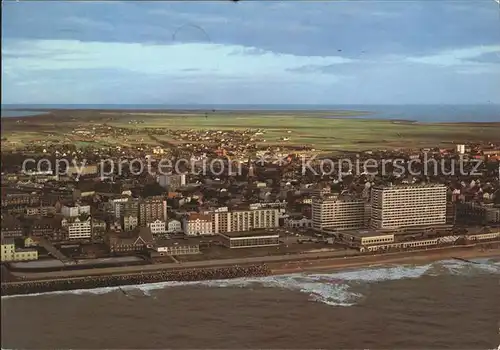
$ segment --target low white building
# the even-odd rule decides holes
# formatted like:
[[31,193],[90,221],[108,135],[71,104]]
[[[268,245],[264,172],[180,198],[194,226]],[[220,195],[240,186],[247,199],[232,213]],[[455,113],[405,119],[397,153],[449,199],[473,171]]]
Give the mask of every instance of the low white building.
[[172,219],[168,221],[167,226],[167,233],[175,233],[182,232],[182,225],[180,221],[178,220]]
[[67,205],[62,206],[61,210],[61,214],[65,217],[69,218],[70,217],[77,217],[83,214],[87,214],[90,215],[90,206],[88,205],[78,205],[78,204],[74,206],[65,206]]
[[290,228],[311,228],[312,226],[312,220],[304,217],[303,218],[297,219],[289,219],[285,221],[285,225]]
[[207,214],[191,213],[187,217],[183,219],[183,223],[184,233],[188,236],[214,235],[211,215]]
[[72,240],[73,239],[90,239],[92,236],[92,222],[90,216],[85,219],[78,218],[65,218],[61,220],[61,225],[68,233],[68,239]]
[[158,219],[146,225],[150,228],[152,234],[154,235],[166,233],[167,231],[167,227],[166,222]]

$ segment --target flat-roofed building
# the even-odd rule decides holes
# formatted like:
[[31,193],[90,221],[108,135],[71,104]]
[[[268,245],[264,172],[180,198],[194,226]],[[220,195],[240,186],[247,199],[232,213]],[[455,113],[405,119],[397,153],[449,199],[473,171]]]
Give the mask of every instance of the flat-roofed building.
[[166,239],[168,240],[157,241],[156,244],[155,251],[159,254],[154,254],[159,256],[170,255],[175,255],[173,256],[184,255],[199,254],[200,250],[199,243],[188,239],[184,240],[184,239],[177,240],[173,239]]
[[134,199],[129,199],[125,201],[120,201],[112,202],[114,213],[116,218],[120,218],[126,216],[139,216],[139,201]]
[[163,174],[158,176],[158,181],[159,185],[165,188],[169,188],[169,191],[174,191],[186,185],[186,174]]
[[394,234],[372,231],[374,230],[363,230],[361,231],[344,231],[337,234],[338,239],[343,243],[352,247],[357,247],[374,245],[383,244],[387,244],[395,242],[395,238]]
[[365,215],[366,211],[365,206],[365,200],[341,196],[333,194],[334,195],[328,195],[313,197],[312,202],[312,227],[316,230],[350,230],[365,227]]
[[81,216],[83,217],[70,218],[66,218],[62,219],[61,224],[62,228],[67,232],[67,236],[69,240],[87,239],[91,239],[92,235],[92,224],[90,216]]
[[279,234],[275,234],[271,232],[263,232],[252,231],[248,232],[232,232],[220,233],[221,241],[224,246],[230,248],[248,248],[257,247],[278,246],[280,245]]
[[89,205],[83,205],[77,204],[73,206],[65,206],[67,205],[62,206],[61,210],[61,214],[65,217],[77,217],[83,214],[85,214],[90,215],[91,209]]
[[443,225],[446,224],[446,209],[447,201],[446,194],[447,190],[446,186],[438,184],[428,184],[426,185],[409,185],[387,186],[377,186],[372,188],[371,199],[371,213],[370,226],[374,229],[395,229],[407,227]]
[[157,220],[167,221],[167,203],[165,199],[161,196],[157,196],[144,199],[140,201],[139,208],[139,226],[145,226],[149,223],[153,222]]
[[236,232],[242,232],[254,230],[279,227],[279,223],[280,209],[274,208],[261,208],[245,210],[232,210],[230,211],[224,207],[211,212],[213,227],[213,233]]

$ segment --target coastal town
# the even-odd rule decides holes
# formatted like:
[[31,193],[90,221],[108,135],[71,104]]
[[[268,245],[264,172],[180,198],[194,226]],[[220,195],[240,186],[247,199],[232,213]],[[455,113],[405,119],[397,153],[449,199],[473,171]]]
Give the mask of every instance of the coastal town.
[[2,97],[0,112],[0,249],[1,349],[500,349],[499,297],[500,243],[500,0],[470,1],[67,1],[2,1]]
[[[175,146],[148,146],[99,150],[93,147],[77,148],[67,145],[28,145],[22,150],[2,153],[2,181],[1,256],[4,282],[15,282],[59,276],[71,276],[111,272],[156,270],[211,265],[244,265],[245,260],[262,263],[319,257],[345,257],[355,255],[413,251],[474,244],[493,245],[500,241],[500,191],[499,174],[500,144],[459,144],[452,148],[401,149],[381,151],[376,150],[319,157],[310,150],[252,147],[256,131],[240,134],[214,131],[195,134],[186,132],[180,136],[193,141]],[[162,168],[165,158],[171,162],[169,169]],[[400,160],[399,169],[394,164],[386,159]]]

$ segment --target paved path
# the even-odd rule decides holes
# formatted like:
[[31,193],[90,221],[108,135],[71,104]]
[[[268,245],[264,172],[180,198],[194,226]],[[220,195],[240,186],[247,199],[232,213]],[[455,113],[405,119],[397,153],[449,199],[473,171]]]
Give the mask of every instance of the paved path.
[[67,257],[50,242],[45,238],[43,237],[37,237],[33,239],[38,243],[38,244],[44,248],[55,258],[59,260],[64,263],[70,263],[73,261]]
[[[324,252],[271,256],[227,259],[209,260],[191,262],[169,263],[103,268],[48,272],[23,273],[17,272],[12,272],[12,275],[18,277],[23,276],[27,279],[42,279],[72,277],[80,277],[102,275],[117,275],[152,272],[164,270],[175,269],[205,268],[251,264],[268,264],[288,262],[292,263],[301,260],[305,261],[309,260],[330,259],[338,260],[343,258],[364,260],[368,257],[374,258],[387,256],[402,257],[411,257],[421,255],[438,254],[440,251],[457,252],[461,250],[478,251],[479,248],[474,245],[468,246],[452,246],[407,252],[398,252],[382,254],[366,255],[359,254],[359,252],[351,250],[341,250],[330,252]],[[491,251],[499,251],[498,248]]]
[[302,260],[325,258],[342,257],[346,255],[356,255],[360,253],[354,251],[350,251],[338,250],[340,251],[286,255],[259,257],[208,260],[191,262],[169,263],[117,267],[62,271],[46,272],[12,272],[12,275],[17,277],[24,276],[28,279],[43,278],[74,277],[90,276],[95,275],[122,274],[148,272],[171,269],[211,267],[252,264],[259,264],[275,262]]

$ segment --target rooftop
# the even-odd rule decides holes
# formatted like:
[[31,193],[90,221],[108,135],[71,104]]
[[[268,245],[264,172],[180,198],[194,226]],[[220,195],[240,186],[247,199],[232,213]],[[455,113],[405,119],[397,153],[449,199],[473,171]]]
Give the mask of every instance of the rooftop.
[[207,214],[195,213],[189,213],[189,215],[187,219],[191,221],[192,220],[198,220],[198,219],[203,221],[211,221],[211,215]]
[[275,231],[265,230],[252,230],[254,231],[234,232],[230,232],[222,233],[220,234],[230,238],[240,238],[244,237],[246,238],[264,236],[268,236],[272,235],[275,236],[279,236],[279,233]]
[[2,238],[1,241],[1,245],[8,245],[15,244],[15,242],[13,238]]
[[399,189],[420,188],[446,188],[446,185],[442,184],[433,183],[430,183],[426,184],[407,184],[387,185],[377,185],[372,187],[372,189]]
[[395,234],[393,233],[395,232],[390,232],[377,230],[369,229],[366,229],[362,230],[353,230],[334,232],[336,233],[350,235],[361,238],[364,237],[382,236]]
[[156,242],[156,246],[159,247],[181,246],[188,246],[199,245],[200,241],[200,240],[195,239],[191,239],[186,237],[187,238],[175,239],[165,239],[157,240]]

